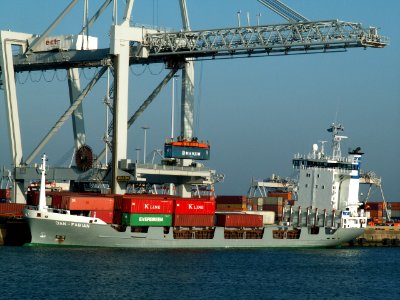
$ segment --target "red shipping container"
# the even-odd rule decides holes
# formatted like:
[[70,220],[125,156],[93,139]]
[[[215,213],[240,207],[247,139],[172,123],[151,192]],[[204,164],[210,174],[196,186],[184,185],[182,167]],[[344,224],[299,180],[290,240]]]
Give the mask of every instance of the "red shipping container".
[[62,194],[54,194],[50,197],[52,197],[52,207],[54,208],[58,208],[59,210],[62,206],[62,198],[63,198]]
[[128,213],[138,213],[159,214],[172,214],[174,208],[172,199],[166,200],[162,199],[146,198],[123,198],[122,203],[122,207],[123,205],[122,211]]
[[218,214],[217,217],[217,224],[218,226],[227,227],[262,227],[263,225],[263,216],[261,215],[256,215],[236,214]]
[[114,199],[106,197],[89,197],[69,196],[63,196],[62,202],[61,209],[74,210],[106,210],[110,211],[114,209]]
[[114,197],[114,210],[118,210],[122,211],[123,205],[123,201],[124,195],[118,195]]
[[101,219],[102,220],[108,224],[112,224],[113,222],[113,211],[91,211],[90,213],[90,217],[97,218]]
[[4,215],[13,216],[22,216],[23,214],[23,210],[26,205],[25,204],[15,203],[0,203],[0,214]]
[[202,226],[209,227],[214,226],[214,222],[215,216],[214,214],[208,215],[201,215],[197,214],[195,215],[191,215],[175,214],[174,217],[173,222],[173,226],[184,226],[197,227]]
[[0,189],[0,199],[7,199],[7,200],[11,199],[11,190],[9,189]]
[[216,203],[221,204],[247,204],[247,196],[217,196],[216,199]]
[[282,214],[283,206],[281,205],[271,205],[265,204],[262,207],[264,212],[265,211],[273,211],[277,213]]
[[113,220],[113,224],[116,224],[121,225],[122,223],[122,211],[120,210],[116,210],[114,211]]
[[215,201],[208,201],[192,199],[176,199],[175,202],[175,214],[183,214],[187,215],[196,214],[201,214],[205,215],[214,214],[215,212]]
[[29,191],[27,194],[27,205],[37,206],[39,202],[39,191]]

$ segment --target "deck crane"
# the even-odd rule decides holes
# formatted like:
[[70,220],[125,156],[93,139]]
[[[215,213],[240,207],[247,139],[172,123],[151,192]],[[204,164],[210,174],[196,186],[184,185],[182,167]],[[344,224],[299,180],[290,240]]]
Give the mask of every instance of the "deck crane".
[[386,219],[387,223],[391,221],[391,218],[388,207],[388,204],[385,199],[382,186],[382,179],[375,174],[375,173],[371,171],[364,174],[360,177],[360,184],[368,184],[369,186],[368,190],[367,195],[364,201],[364,205],[367,206],[369,200],[371,195],[372,189],[374,186],[379,188],[383,203],[383,210],[385,214]]
[[[111,27],[110,48],[85,50],[77,49],[44,50],[40,51],[34,50],[49,34],[65,15],[65,10],[41,36],[25,33],[18,33],[7,31],[0,31],[0,64],[2,76],[2,86],[5,95],[9,128],[8,133],[10,140],[11,155],[13,159],[16,188],[19,192],[17,196],[21,196],[25,183],[36,176],[36,170],[30,165],[41,150],[64,123],[77,109],[107,68],[113,68],[114,78],[113,96],[114,100],[113,112],[113,172],[112,181],[115,193],[124,190],[124,182],[117,182],[117,177],[145,178],[151,172],[143,166],[137,166],[131,171],[127,157],[127,130],[130,123],[127,115],[128,95],[129,65],[163,63],[172,70],[185,69],[188,84],[183,90],[182,96],[188,99],[186,108],[183,108],[181,116],[182,131],[190,135],[190,119],[193,112],[189,97],[193,94],[193,70],[188,67],[192,60],[319,53],[326,53],[336,51],[344,51],[350,48],[384,48],[388,43],[388,39],[378,34],[377,28],[364,28],[358,23],[335,20],[325,21],[309,21],[277,1],[260,1],[264,4],[275,5],[275,10],[282,11],[289,23],[203,30],[190,30],[188,13],[185,0],[180,0],[180,5],[183,24],[183,31],[171,32],[132,26],[130,18],[134,0],[127,0],[123,21],[119,24],[113,23]],[[79,68],[97,67],[101,69],[84,89],[76,89],[71,99],[71,105],[37,146],[31,154],[23,156],[14,72],[38,71]],[[65,170],[57,167],[49,176],[55,180],[59,179],[75,180],[84,178],[91,179],[93,175],[105,177],[106,171],[100,169],[95,172],[91,170],[83,173],[72,168]],[[84,27],[91,26],[112,1],[106,0]],[[210,170],[198,169],[188,175],[197,178],[211,178]],[[143,105],[149,105],[158,93],[154,91]],[[19,54],[12,55],[17,45],[20,50]],[[183,174],[189,170],[184,164],[181,170]],[[72,0],[70,7],[78,1]],[[189,120],[189,124],[184,122],[185,117]],[[135,119],[138,115],[130,117]]]

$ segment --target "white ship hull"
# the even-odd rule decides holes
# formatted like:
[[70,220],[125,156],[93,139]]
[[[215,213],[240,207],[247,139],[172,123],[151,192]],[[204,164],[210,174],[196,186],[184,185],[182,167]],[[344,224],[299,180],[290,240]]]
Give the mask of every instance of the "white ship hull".
[[[309,247],[334,247],[350,241],[364,233],[364,228],[341,228],[319,227],[317,234],[311,234],[311,227],[299,227],[272,225],[268,225],[261,229],[262,234],[261,238],[254,238],[248,233],[252,230],[236,230],[237,238],[225,238],[226,231],[232,232],[232,229],[221,227],[214,227],[209,229],[210,235],[206,238],[196,238],[195,232],[188,238],[175,238],[173,226],[166,233],[164,227],[149,227],[147,232],[131,232],[131,227],[127,226],[124,232],[117,231],[117,226],[106,224],[97,224],[84,222],[56,220],[51,218],[44,218],[28,217],[32,238],[30,245],[78,246],[83,247],[113,247],[136,248],[238,248]],[[294,238],[286,233],[299,228],[299,235]],[[283,233],[277,238],[273,238],[277,231]],[[36,213],[34,210],[29,212]]]

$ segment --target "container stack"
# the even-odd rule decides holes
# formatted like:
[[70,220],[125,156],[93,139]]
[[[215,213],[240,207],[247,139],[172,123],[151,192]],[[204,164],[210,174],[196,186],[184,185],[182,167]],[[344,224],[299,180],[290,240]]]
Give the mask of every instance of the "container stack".
[[285,202],[286,203],[293,206],[294,204],[295,206],[294,200],[292,197],[292,192],[290,191],[274,191],[269,191],[267,195],[269,197],[282,198]]
[[210,227],[214,226],[214,218],[215,214],[216,204],[214,199],[206,199],[202,198],[186,199],[181,198],[175,200],[174,207],[174,218],[173,222],[174,226],[181,227]]
[[282,217],[283,211],[283,209],[287,202],[287,200],[282,197],[253,197],[255,198],[250,198],[249,201],[254,209],[252,210],[263,211],[270,211],[275,213],[275,217],[277,221],[278,220]]
[[[67,192],[46,192],[46,205],[55,209],[70,210],[72,215],[81,215],[100,219],[109,224],[113,224],[114,206],[114,197],[101,196],[94,194],[88,194],[82,195],[81,193]],[[38,202],[37,191],[35,191],[30,193],[31,197],[28,197],[28,205],[37,205]]]
[[122,225],[138,227],[147,226],[172,226],[172,216],[174,207],[173,204],[174,202],[172,198],[164,197],[166,198],[157,197],[157,195],[124,195],[122,202]]
[[383,214],[383,202],[368,202],[367,206],[370,208],[366,211],[369,212],[369,218],[377,222],[382,222]]
[[[369,219],[370,219],[375,222],[383,222],[386,217],[385,209],[385,205],[384,202],[368,202],[366,206],[367,215],[369,212]],[[386,202],[387,208],[390,214],[391,218],[392,219],[396,221],[400,221],[400,202]]]
[[[71,214],[84,215],[89,216],[94,218],[98,218],[109,224],[113,223],[114,198],[110,197],[100,197],[68,196],[63,196],[62,195],[60,209],[71,210]],[[54,203],[52,207],[55,207]]]
[[218,196],[216,199],[216,210],[219,211],[246,211],[247,209],[248,200],[247,196],[244,196],[241,195],[237,196]]
[[391,214],[391,218],[399,221],[400,219],[400,202],[391,202],[390,204]]

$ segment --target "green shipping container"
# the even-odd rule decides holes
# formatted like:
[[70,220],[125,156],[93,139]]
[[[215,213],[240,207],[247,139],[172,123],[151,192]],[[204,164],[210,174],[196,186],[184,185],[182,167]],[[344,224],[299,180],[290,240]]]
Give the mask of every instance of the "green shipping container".
[[122,216],[122,223],[123,225],[134,226],[172,226],[172,215],[170,214],[135,214],[123,213]]

